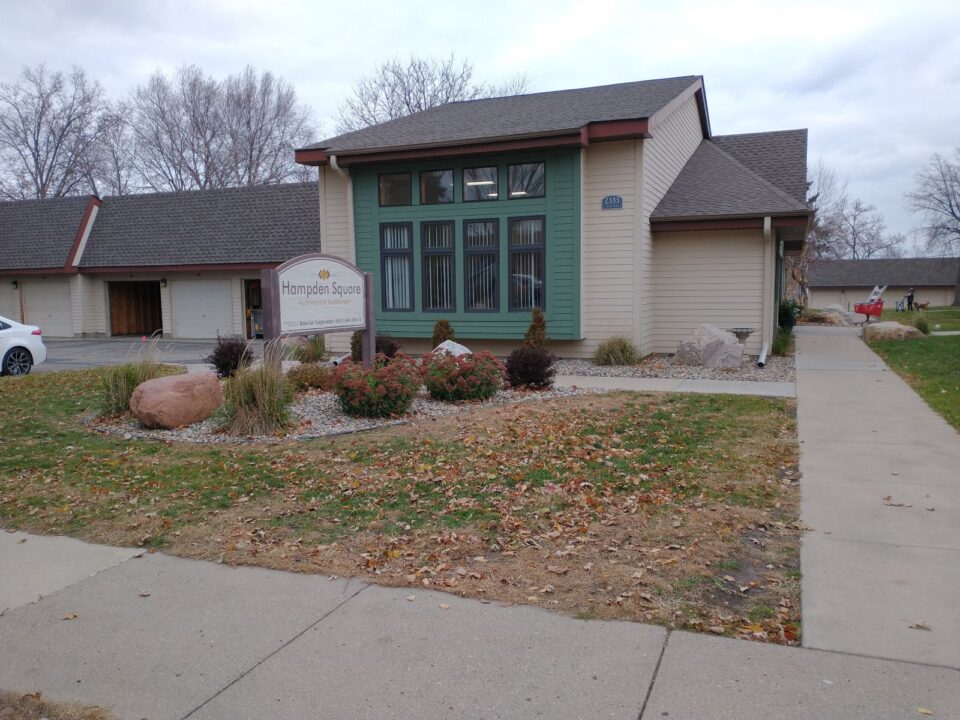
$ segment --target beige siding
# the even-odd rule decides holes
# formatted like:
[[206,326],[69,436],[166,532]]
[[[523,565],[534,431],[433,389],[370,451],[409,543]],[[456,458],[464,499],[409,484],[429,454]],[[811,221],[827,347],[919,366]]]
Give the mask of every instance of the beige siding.
[[[870,294],[871,288],[855,287],[848,288],[818,288],[810,290],[808,306],[812,308],[821,308],[831,305],[838,305],[852,312],[854,303],[865,302]],[[952,305],[954,295],[954,289],[941,287],[916,287],[915,299],[920,302],[930,301],[931,307]],[[908,287],[888,287],[884,294],[885,308],[893,309],[897,300],[903,299],[907,291]]]
[[0,315],[16,322],[20,322],[19,292],[13,288],[13,278],[0,277]]
[[764,299],[765,267],[772,242],[765,241],[760,231],[718,231],[714,232],[666,233],[655,235],[653,245],[653,261],[655,270],[651,287],[654,303],[654,319],[650,351],[662,353],[674,353],[679,342],[701,324],[708,323],[723,327],[752,327],[757,330],[747,342],[747,351],[752,354],[759,353],[765,311],[772,313],[772,298]]
[[[350,180],[340,175],[327,166],[321,166],[319,174],[321,245],[321,252],[342,258],[355,263],[355,254],[352,185]],[[327,346],[331,352],[342,353],[349,352],[350,333],[335,333],[326,336]]]
[[20,280],[25,323],[38,326],[45,335],[52,337],[72,337],[74,333],[73,326],[73,317],[70,279],[66,277],[31,276],[26,280]]
[[638,343],[643,354],[658,351],[653,347],[655,330],[650,320],[654,316],[655,298],[652,291],[656,284],[659,271],[653,253],[653,243],[648,219],[685,164],[704,138],[695,97],[691,96],[668,116],[651,129],[652,138],[645,141],[643,147],[642,222],[639,227],[638,248],[638,305],[641,322]]

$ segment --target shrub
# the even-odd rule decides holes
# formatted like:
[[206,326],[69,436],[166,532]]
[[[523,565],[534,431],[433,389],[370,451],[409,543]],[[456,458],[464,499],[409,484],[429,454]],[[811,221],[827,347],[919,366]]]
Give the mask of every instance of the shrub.
[[455,339],[455,334],[453,328],[447,320],[441,319],[436,322],[433,329],[432,338],[432,348],[435,348],[445,341]]
[[408,413],[421,382],[420,374],[414,361],[401,353],[391,360],[384,354],[377,354],[373,369],[365,369],[358,363],[350,362],[340,366],[335,373],[335,390],[343,410],[347,415],[367,417],[387,417]]
[[639,353],[636,347],[628,338],[621,336],[614,336],[603,342],[597,347],[594,357],[594,362],[598,365],[608,366],[625,365],[635,365],[639,359]]
[[493,397],[502,384],[505,367],[490,353],[485,351],[458,357],[442,352],[424,355],[421,366],[425,385],[432,398],[443,401],[485,400]]
[[289,405],[292,399],[292,392],[282,368],[282,352],[278,344],[269,343],[265,346],[263,362],[257,367],[243,369],[226,382],[224,389],[224,402],[218,414],[221,430],[230,434],[243,436],[273,434],[286,430],[292,423]]
[[918,315],[914,318],[913,325],[925,335],[929,335],[930,331],[929,321],[925,315]]
[[326,359],[325,335],[315,335],[302,339],[291,347],[290,352],[290,358],[305,363],[312,363],[321,361]]
[[219,378],[228,378],[233,376],[242,368],[249,366],[252,360],[252,354],[248,342],[239,336],[220,337],[218,334],[216,344],[211,354],[204,358],[204,362],[214,365],[215,370]]
[[100,381],[100,414],[109,416],[118,415],[129,411],[129,403],[133,392],[137,386],[146,381],[169,373],[162,365],[156,361],[156,337],[141,350],[141,356],[137,361],[109,367],[103,371]]
[[333,370],[329,365],[314,362],[305,362],[287,372],[287,380],[296,391],[301,391],[309,389],[317,389],[325,391],[331,391],[334,383]]
[[540,308],[536,307],[532,310],[531,322],[524,338],[524,345],[529,347],[544,348],[547,340],[547,326],[544,314]]
[[[400,342],[388,334],[377,333],[375,343],[375,353],[384,355],[388,358],[393,358],[400,352],[401,348]],[[364,331],[355,331],[351,337],[351,358],[354,362],[358,363],[362,361],[362,346]]]
[[507,380],[511,387],[523,387],[535,389],[543,389],[551,387],[556,370],[554,366],[554,357],[541,348],[528,346],[523,346],[514,350],[508,357],[506,363],[506,372]]
[[783,327],[779,327],[774,334],[771,350],[773,355],[782,356],[788,355],[792,349],[794,338],[792,330]]
[[780,301],[778,312],[778,324],[780,328],[791,331],[796,324],[803,309],[795,300],[789,299]]

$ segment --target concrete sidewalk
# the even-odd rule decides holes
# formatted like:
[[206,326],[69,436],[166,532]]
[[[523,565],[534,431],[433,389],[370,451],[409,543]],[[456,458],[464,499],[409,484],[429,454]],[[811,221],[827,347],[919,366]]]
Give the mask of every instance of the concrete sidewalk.
[[809,647],[960,668],[960,436],[858,338],[859,329],[804,327],[797,329],[798,416],[803,520],[811,529],[802,544],[803,643]]
[[555,377],[555,386],[562,387],[600,388],[614,390],[657,392],[683,392],[717,394],[733,394],[791,398],[796,396],[795,384],[790,382],[746,381],[724,380],[692,380],[661,378],[644,378],[560,375]]
[[[186,560],[141,552],[123,561],[123,551],[81,545],[73,540],[0,533],[3,580],[34,577],[38,563],[44,563],[44,580],[33,588],[48,594],[59,579],[62,588],[34,603],[22,603],[0,616],[0,688],[43,692],[46,697],[110,706],[121,719],[139,720],[308,718],[341,719],[614,718],[618,719],[723,720],[858,718],[873,720],[917,717],[921,707],[943,718],[960,716],[960,673],[955,670],[676,632],[636,623],[579,620],[531,607],[483,603],[434,592],[368,586],[361,582]],[[77,580],[77,552],[96,559],[102,567],[95,575]]]

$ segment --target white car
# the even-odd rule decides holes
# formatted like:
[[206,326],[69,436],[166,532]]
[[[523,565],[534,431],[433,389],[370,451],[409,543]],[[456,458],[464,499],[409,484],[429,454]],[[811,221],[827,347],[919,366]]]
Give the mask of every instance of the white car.
[[42,340],[41,331],[38,327],[19,323],[4,317],[0,315],[0,375],[25,375],[29,373],[33,365],[42,363],[46,360],[47,352]]

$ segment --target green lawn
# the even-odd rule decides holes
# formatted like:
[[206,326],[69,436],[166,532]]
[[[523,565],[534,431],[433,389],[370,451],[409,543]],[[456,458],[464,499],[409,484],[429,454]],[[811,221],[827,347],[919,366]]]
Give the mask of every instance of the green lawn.
[[925,339],[904,341],[889,340],[871,342],[870,346],[923,397],[930,406],[942,415],[960,431],[960,336],[931,336]]
[[797,454],[793,402],[744,396],[613,394],[469,409],[462,414],[345,437],[268,445],[191,445],[107,437],[83,427],[79,416],[97,404],[97,371],[74,371],[0,379],[0,527],[72,535],[96,542],[143,546],[189,557],[333,575],[358,575],[375,582],[431,588],[508,602],[535,603],[585,617],[633,619],[795,644],[799,611],[798,493],[792,469]]
[[919,316],[925,316],[929,323],[930,329],[933,330],[936,324],[940,324],[940,330],[946,331],[951,330],[960,330],[960,307],[933,307],[924,312],[897,312],[892,306],[885,306],[881,319],[885,321],[896,321],[906,325],[914,325],[915,319]]

